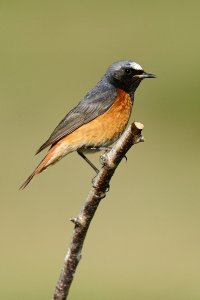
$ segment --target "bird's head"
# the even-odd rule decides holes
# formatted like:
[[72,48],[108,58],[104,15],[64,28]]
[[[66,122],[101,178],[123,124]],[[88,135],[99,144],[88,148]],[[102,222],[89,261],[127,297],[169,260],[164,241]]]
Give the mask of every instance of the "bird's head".
[[136,89],[142,80],[146,78],[155,78],[156,76],[152,74],[150,74],[144,71],[142,67],[137,63],[132,61],[119,61],[114,63],[107,69],[106,76],[111,83],[116,87],[125,90],[125,91],[130,93],[134,93]]

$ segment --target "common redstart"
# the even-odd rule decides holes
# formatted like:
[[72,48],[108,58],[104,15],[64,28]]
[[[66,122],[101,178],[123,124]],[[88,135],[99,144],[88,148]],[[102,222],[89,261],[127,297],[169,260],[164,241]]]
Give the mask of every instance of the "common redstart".
[[36,174],[39,174],[49,166],[55,163],[68,154],[75,151],[88,162],[91,167],[98,173],[98,170],[83,153],[88,152],[105,150],[119,138],[125,129],[130,117],[134,100],[134,94],[141,81],[146,78],[155,78],[156,76],[152,74],[146,73],[138,63],[131,61],[119,61],[112,64],[94,88],[89,91],[76,107],[71,110],[62,120],[54,130],[48,139],[38,150],[36,154],[50,146],[48,152],[44,158],[34,171],[21,186],[20,189],[24,189]]

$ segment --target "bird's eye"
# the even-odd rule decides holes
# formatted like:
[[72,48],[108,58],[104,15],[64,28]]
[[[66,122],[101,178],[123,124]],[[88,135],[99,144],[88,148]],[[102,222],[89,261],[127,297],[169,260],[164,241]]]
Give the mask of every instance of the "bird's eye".
[[126,68],[125,71],[126,74],[131,74],[131,69],[130,68]]

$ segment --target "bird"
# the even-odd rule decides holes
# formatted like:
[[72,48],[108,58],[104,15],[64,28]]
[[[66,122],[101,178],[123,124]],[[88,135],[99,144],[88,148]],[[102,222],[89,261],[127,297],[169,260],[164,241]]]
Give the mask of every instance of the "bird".
[[46,148],[50,147],[46,155],[40,163],[20,187],[20,189],[24,189],[35,176],[70,153],[76,151],[98,174],[98,170],[86,156],[86,153],[105,150],[108,150],[113,143],[117,141],[124,131],[130,118],[134,101],[134,95],[136,90],[142,81],[147,78],[155,78],[155,75],[145,72],[139,64],[131,60],[122,60],[116,62],[109,66],[107,70],[100,80],[81,100],[71,111],[70,110],[57,126],[44,144],[37,150],[36,155]]

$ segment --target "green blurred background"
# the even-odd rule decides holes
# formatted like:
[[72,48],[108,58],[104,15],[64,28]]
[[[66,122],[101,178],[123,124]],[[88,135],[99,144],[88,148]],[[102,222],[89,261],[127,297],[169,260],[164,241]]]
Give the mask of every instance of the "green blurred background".
[[[120,59],[132,59],[141,64],[146,71],[157,74],[157,79],[144,81],[137,91],[132,119],[144,122],[145,143],[137,145],[128,152],[128,162],[122,161],[111,183],[111,190],[103,201],[91,225],[83,251],[83,257],[77,271],[68,299],[85,299],[190,300],[200,299],[200,256],[199,149],[199,55],[200,51],[199,32],[199,1],[55,1],[0,1],[0,46],[1,64],[0,72],[1,126],[1,197],[0,236],[1,240],[0,299],[35,299],[39,300],[50,299],[56,283],[67,247],[70,241],[73,227],[68,219],[77,215],[89,190],[94,173],[76,153],[71,154],[55,166],[35,178],[25,191],[19,193],[18,188],[42,158],[44,153],[34,157],[35,150],[43,143],[60,120],[100,78],[109,64]],[[98,155],[92,155],[91,159],[98,165]]]

